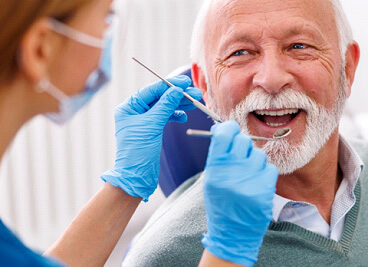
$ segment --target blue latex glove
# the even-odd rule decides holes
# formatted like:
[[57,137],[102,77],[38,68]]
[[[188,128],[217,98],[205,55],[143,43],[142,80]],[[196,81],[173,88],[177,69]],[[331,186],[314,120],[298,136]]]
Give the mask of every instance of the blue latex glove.
[[200,100],[202,96],[201,91],[196,88],[188,88],[192,81],[186,76],[178,76],[168,80],[178,87],[169,88],[164,82],[158,82],[148,86],[140,90],[117,107],[115,111],[115,132],[117,150],[114,168],[103,174],[101,178],[113,185],[121,188],[130,195],[143,198],[143,201],[148,201],[149,196],[154,192],[158,184],[160,157],[163,131],[164,127],[168,121],[187,122],[187,114],[182,110],[188,110],[196,108],[187,99],[183,98],[183,89],[195,99]]
[[252,146],[252,140],[247,136],[240,133],[239,125],[232,120],[224,123],[213,126],[211,130],[213,134],[210,146],[205,169],[204,190],[205,209],[207,216],[207,232],[203,237],[202,242],[205,248],[212,254],[222,259],[242,265],[251,266],[257,261],[258,252],[272,217],[273,201],[278,173],[274,165],[266,164],[266,155],[263,151]]

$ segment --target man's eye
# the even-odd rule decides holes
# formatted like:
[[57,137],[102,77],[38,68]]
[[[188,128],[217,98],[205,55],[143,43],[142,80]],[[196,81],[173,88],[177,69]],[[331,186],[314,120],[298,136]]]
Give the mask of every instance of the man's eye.
[[298,50],[302,49],[306,49],[308,46],[304,44],[301,43],[297,43],[292,45],[292,49],[300,49]]
[[235,52],[231,55],[236,56],[241,56],[246,55],[249,53],[245,50],[239,50]]

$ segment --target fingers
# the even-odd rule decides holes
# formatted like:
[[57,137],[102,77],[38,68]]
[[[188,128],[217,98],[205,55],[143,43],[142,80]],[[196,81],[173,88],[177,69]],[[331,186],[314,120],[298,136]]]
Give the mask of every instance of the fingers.
[[223,152],[229,152],[229,156],[234,160],[245,160],[251,162],[249,169],[254,170],[260,170],[266,167],[267,161],[267,156],[265,152],[257,148],[253,148],[253,143],[251,139],[246,135],[241,133],[236,133],[233,137],[232,143],[230,140],[229,150]]
[[[181,88],[192,97],[198,101],[202,99],[202,92],[198,88],[190,87],[192,83],[191,79],[187,76],[181,75],[182,76],[178,76],[170,78],[167,80],[169,81],[176,86]],[[185,98],[183,98],[179,105],[178,109],[183,110],[190,110],[195,109],[195,106],[190,101]]]
[[173,115],[171,115],[170,119],[169,117],[169,122],[174,122],[183,123],[187,122],[187,120],[188,118],[186,113],[182,110],[176,110]]
[[[140,90],[132,96],[119,105],[117,109],[119,113],[129,115],[133,115],[142,114],[146,112],[152,108],[167,91],[170,88],[165,82],[161,81],[147,86]],[[190,78],[186,76],[177,76],[168,79],[171,83],[185,91],[195,99],[199,101],[202,97],[202,93],[198,88],[188,87],[192,84]],[[182,110],[191,110],[195,108],[189,100],[185,99],[182,94],[179,105],[177,105],[177,109]],[[186,121],[186,114],[181,112],[178,117],[173,116],[172,120],[175,121],[182,122]]]
[[278,171],[274,164],[267,164],[265,170],[264,170],[266,178],[266,179],[265,183],[269,186],[267,187],[270,188],[274,190],[276,190],[276,185],[278,177]]
[[267,161],[267,156],[265,152],[260,149],[256,148],[254,148],[250,154],[248,160],[253,163],[249,166],[254,170],[260,170],[264,168],[265,168]]
[[[190,87],[189,87],[184,90],[184,91],[190,95],[190,96],[199,101],[200,100],[202,99],[202,93],[198,88]],[[179,107],[178,108],[182,110],[192,110],[196,108],[192,103],[192,102],[187,99],[184,97],[181,102]]]
[[[137,96],[145,105],[150,107],[167,91],[169,87],[165,82],[161,81],[160,81],[153,84],[147,86],[137,92]],[[185,76],[181,75],[183,76],[178,76],[171,78],[168,79],[171,83],[180,88],[184,89],[188,88],[191,84],[191,81],[189,77]]]
[[213,134],[209,150],[209,156],[214,156],[219,155],[224,153],[228,153],[231,149],[234,137],[236,134],[240,133],[240,128],[238,124],[234,121],[228,121],[221,124],[216,125],[216,126],[211,128],[211,130]]
[[253,146],[252,140],[246,135],[242,134],[239,134],[235,136],[231,151],[231,154],[236,158],[248,158],[252,150]]
[[[157,119],[158,120],[167,122],[171,116],[175,113],[175,111],[178,107],[183,96],[183,89],[182,89],[178,87],[172,87],[165,92],[154,106],[149,112],[152,117],[153,120]],[[180,112],[176,114],[180,117],[184,114]]]
[[176,76],[166,79],[174,85],[183,89],[185,89],[189,87],[192,83],[191,79],[187,76],[183,75],[178,75],[180,76]]
[[233,160],[245,160],[252,163],[249,166],[249,170],[255,170],[253,171],[261,170],[265,168],[267,163],[267,156],[265,152],[257,148],[253,148],[253,143],[251,139],[247,135],[240,133],[240,129],[238,124],[233,121],[229,121],[224,123],[215,125],[210,129],[213,133],[209,153],[209,157],[213,158],[218,157],[223,157],[226,152],[229,158]]

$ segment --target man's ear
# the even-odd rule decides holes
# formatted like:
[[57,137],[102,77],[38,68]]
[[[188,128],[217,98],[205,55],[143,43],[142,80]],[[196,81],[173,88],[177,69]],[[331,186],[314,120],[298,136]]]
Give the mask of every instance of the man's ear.
[[202,91],[203,98],[204,102],[205,100],[206,106],[210,108],[208,105],[209,105],[208,98],[207,83],[204,72],[203,71],[196,63],[193,63],[191,69],[192,79],[194,86],[198,88]]
[[349,97],[351,93],[351,88],[354,81],[355,75],[356,70],[359,62],[360,56],[360,50],[359,45],[355,42],[353,42],[353,43],[349,45],[347,51],[345,55],[346,62],[345,71],[346,76],[347,88],[346,97]]
[[50,36],[51,32],[50,25],[50,21],[46,18],[42,18],[33,23],[32,25],[24,35],[21,40],[19,50],[18,63],[20,70],[31,83],[36,83],[42,79],[47,73],[48,64],[50,61],[52,49],[51,39]]

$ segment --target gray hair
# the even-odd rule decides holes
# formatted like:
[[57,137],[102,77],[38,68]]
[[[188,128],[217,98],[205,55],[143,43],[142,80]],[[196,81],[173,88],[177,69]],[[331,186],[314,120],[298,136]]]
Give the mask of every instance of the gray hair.
[[[205,51],[205,42],[204,38],[207,24],[208,15],[210,10],[214,4],[224,0],[205,0],[198,14],[193,30],[190,49],[192,62],[197,63],[200,68],[206,73]],[[329,0],[331,3],[334,9],[336,26],[338,31],[339,45],[343,66],[345,66],[345,54],[349,45],[353,42],[353,36],[351,27],[344,11],[341,4],[340,0]]]

